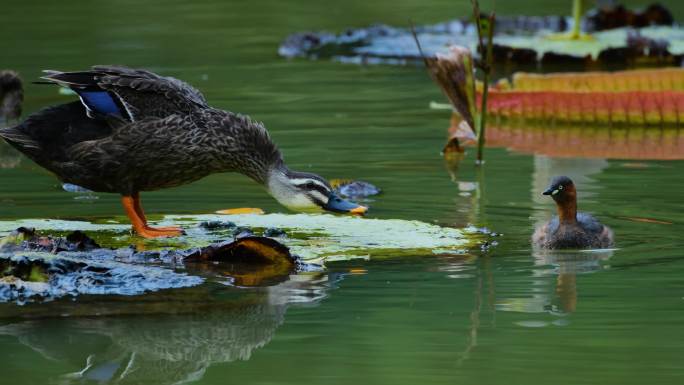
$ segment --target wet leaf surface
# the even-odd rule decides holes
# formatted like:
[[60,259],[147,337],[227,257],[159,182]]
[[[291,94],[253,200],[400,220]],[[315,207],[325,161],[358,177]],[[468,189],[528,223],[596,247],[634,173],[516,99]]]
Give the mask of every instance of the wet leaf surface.
[[[523,64],[568,62],[574,60],[581,64],[584,60],[608,63],[625,63],[638,59],[649,58],[662,62],[677,62],[676,58],[684,55],[684,29],[674,25],[668,10],[661,12],[645,12],[643,16],[625,16],[620,19],[612,20],[608,13],[594,13],[588,31],[593,33],[589,39],[569,39],[557,38],[560,32],[568,31],[569,24],[564,17],[498,16],[494,41],[494,61]],[[338,34],[326,32],[303,32],[289,35],[279,47],[278,53],[284,57],[305,57],[313,59],[327,58],[346,63],[365,64],[388,64],[401,65],[422,60],[421,56],[409,29],[384,25],[375,25],[365,28],[350,29]],[[474,26],[469,21],[453,20],[447,22],[416,27],[416,34],[426,56],[432,57],[439,53],[448,53],[449,46],[458,45],[476,52],[477,38]]]
[[[0,302],[14,301],[22,303],[40,300],[52,300],[66,295],[99,294],[136,295],[151,291],[200,285],[207,278],[223,277],[240,286],[251,286],[281,282],[290,274],[300,270],[301,263],[291,255],[287,247],[270,238],[251,236],[186,250],[139,251],[134,247],[115,249],[102,248],[96,242],[80,231],[76,231],[64,237],[42,236],[29,229],[22,227],[5,237],[0,244]],[[192,270],[194,276],[178,270]]]

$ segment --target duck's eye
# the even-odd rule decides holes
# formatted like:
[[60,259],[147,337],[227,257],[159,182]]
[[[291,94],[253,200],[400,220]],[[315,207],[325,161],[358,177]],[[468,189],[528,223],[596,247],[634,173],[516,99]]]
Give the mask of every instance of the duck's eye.
[[560,185],[558,188],[558,190],[563,190],[563,185]]
[[315,185],[313,182],[307,182],[305,185],[306,188],[308,189],[312,189],[316,186]]

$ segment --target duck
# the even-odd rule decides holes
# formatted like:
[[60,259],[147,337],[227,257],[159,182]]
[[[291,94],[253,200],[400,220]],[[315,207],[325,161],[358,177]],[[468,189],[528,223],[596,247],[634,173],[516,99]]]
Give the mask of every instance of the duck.
[[550,196],[556,203],[558,215],[537,228],[532,237],[533,246],[542,249],[597,249],[613,247],[614,242],[614,233],[609,227],[602,224],[592,215],[577,211],[577,194],[575,186],[572,180],[566,176],[559,176],[552,179],[550,186],[541,194]]
[[159,75],[148,70],[108,65],[96,65],[85,71],[67,72],[47,70],[37,83],[54,84],[71,89],[79,96],[78,100],[46,108],[31,115],[15,127],[0,129],[0,137],[42,167],[55,174],[62,182],[77,185],[93,191],[118,194],[135,233],[144,238],[171,237],[183,234],[181,227],[153,227],[148,224],[141,201],[141,193],[188,184],[213,173],[236,172],[245,175],[264,187],[280,204],[294,211],[365,214],[368,208],[338,196],[326,179],[316,174],[291,170],[285,163],[281,152],[262,123],[244,115],[211,107],[200,91],[179,79]]
[[24,94],[23,89],[23,83],[17,72],[10,70],[0,70],[0,120],[6,121],[18,119],[22,112],[22,107]]

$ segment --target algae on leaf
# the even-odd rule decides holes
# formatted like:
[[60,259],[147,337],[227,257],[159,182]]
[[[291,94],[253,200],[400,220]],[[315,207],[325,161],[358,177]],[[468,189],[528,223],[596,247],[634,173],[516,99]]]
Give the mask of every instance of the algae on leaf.
[[[322,264],[331,259],[346,259],[408,255],[430,255],[434,249],[449,249],[455,251],[461,251],[473,244],[473,240],[466,231],[429,224],[424,222],[393,219],[376,219],[324,214],[275,214],[257,215],[253,214],[227,215],[208,214],[204,215],[183,216],[177,215],[166,216],[161,223],[165,225],[175,224],[183,226],[187,234],[173,241],[187,246],[202,246],[225,239],[225,231],[208,229],[199,225],[204,222],[230,221],[239,226],[259,229],[278,228],[283,229],[292,236],[278,239],[293,253],[307,262]],[[36,219],[7,222],[0,221],[0,237],[20,226],[33,227],[42,230],[57,230],[66,231],[83,230],[91,232],[106,232],[127,230],[129,225],[95,224],[88,222]]]
[[[284,244],[289,247],[292,253],[299,256],[305,261],[322,263],[331,259],[348,259],[416,254],[416,252],[431,254],[434,249],[462,250],[472,244],[463,230],[433,225],[424,222],[393,219],[376,219],[324,214],[269,214],[265,215],[232,215],[229,219],[241,226],[262,228],[277,227],[286,229],[290,233],[298,233],[304,236],[300,239],[280,239]],[[167,216],[168,223],[192,224],[204,221],[221,220],[221,215],[198,215],[196,216]],[[198,236],[194,229],[187,229],[189,237]]]

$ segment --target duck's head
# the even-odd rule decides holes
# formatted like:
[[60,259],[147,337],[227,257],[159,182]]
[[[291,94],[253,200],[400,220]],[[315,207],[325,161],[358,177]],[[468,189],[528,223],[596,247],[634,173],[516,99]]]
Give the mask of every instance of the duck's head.
[[561,204],[568,202],[576,201],[576,190],[574,184],[572,180],[566,176],[558,176],[553,178],[549,186],[546,190],[541,193],[544,195],[550,195],[555,202]]
[[325,179],[313,173],[299,172],[292,171],[286,168],[278,168],[271,171],[267,183],[267,188],[271,195],[282,205],[294,211],[305,212],[315,212],[326,211],[340,213],[347,213],[361,215],[365,213],[369,208],[340,198]]

